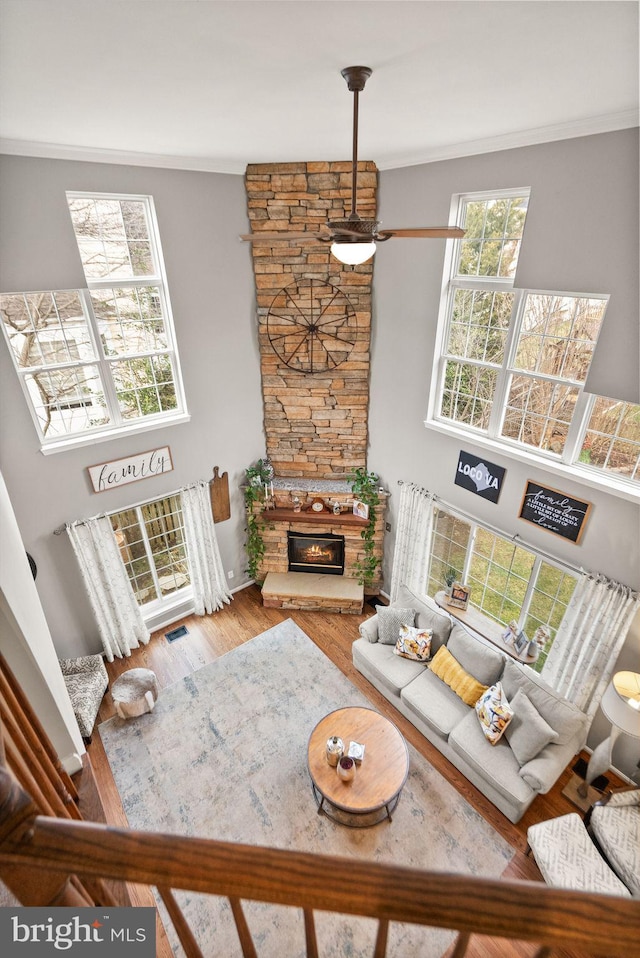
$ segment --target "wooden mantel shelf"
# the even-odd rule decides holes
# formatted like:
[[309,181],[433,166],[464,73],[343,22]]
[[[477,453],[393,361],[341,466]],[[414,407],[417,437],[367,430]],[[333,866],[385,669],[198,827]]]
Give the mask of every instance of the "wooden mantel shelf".
[[335,515],[331,512],[325,512],[317,513],[307,510],[296,512],[292,509],[277,508],[262,511],[262,519],[266,522],[285,522],[290,523],[294,522],[307,524],[330,525],[341,525],[364,528],[368,525],[368,520],[364,519],[349,512],[344,512],[339,515]]

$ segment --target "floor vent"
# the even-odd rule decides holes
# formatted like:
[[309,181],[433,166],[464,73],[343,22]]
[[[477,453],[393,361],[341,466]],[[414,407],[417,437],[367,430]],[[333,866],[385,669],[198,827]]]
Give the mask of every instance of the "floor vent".
[[170,642],[172,642],[178,639],[183,636],[188,634],[188,629],[183,625],[165,634],[165,638]]

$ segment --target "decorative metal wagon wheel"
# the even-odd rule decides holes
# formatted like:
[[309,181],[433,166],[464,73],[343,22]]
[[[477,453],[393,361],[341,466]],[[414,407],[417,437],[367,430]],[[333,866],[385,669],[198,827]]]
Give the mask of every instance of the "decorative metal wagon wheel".
[[314,279],[307,279],[295,282],[284,288],[274,297],[268,312],[266,322],[269,341],[281,362],[291,369],[304,373],[313,374],[331,371],[346,361],[358,340],[358,318],[355,309],[343,291],[327,282]]

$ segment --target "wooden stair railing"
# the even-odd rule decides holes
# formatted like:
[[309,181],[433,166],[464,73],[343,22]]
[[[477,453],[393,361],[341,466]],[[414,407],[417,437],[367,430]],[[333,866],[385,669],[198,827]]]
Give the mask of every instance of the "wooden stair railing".
[[[172,888],[226,897],[231,905],[244,958],[258,958],[242,909],[242,899],[295,907],[303,910],[308,958],[317,958],[314,917],[316,910],[369,917],[379,920],[374,958],[385,958],[389,922],[401,922],[460,931],[452,956],[463,958],[471,934],[539,943],[538,958],[550,955],[553,948],[575,948],[585,955],[626,958],[636,952],[640,934],[640,906],[637,901],[606,895],[580,893],[551,888],[542,883],[495,880],[425,871],[372,862],[125,829],[39,815],[36,806],[5,767],[0,768],[0,876],[23,904],[82,905],[72,875],[80,876],[86,887],[98,888],[95,880],[105,878],[157,886],[188,958],[202,958],[202,954],[173,895]],[[95,904],[106,904],[97,893]]]

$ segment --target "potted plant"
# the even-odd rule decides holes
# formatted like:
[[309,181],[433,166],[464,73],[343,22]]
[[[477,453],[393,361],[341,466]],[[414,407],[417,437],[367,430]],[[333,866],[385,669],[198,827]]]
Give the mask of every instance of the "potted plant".
[[358,574],[358,580],[366,589],[371,587],[376,577],[380,563],[380,559],[376,557],[374,540],[376,519],[376,507],[378,503],[378,490],[379,476],[373,472],[369,472],[363,468],[358,468],[348,475],[347,479],[356,498],[367,505],[369,510],[367,526],[361,532],[361,536],[364,541],[364,558],[354,563],[354,569]]
[[247,520],[247,537],[246,548],[248,560],[246,571],[254,581],[259,581],[261,561],[264,555],[265,549],[262,533],[266,527],[266,523],[262,519],[262,509],[265,499],[265,485],[274,474],[269,462],[259,458],[256,464],[247,468],[245,472],[246,480],[243,490]]
[[445,584],[446,589],[445,590],[447,595],[450,596],[453,583],[458,579],[459,573],[453,567],[449,567],[446,571],[443,576],[443,580]]

